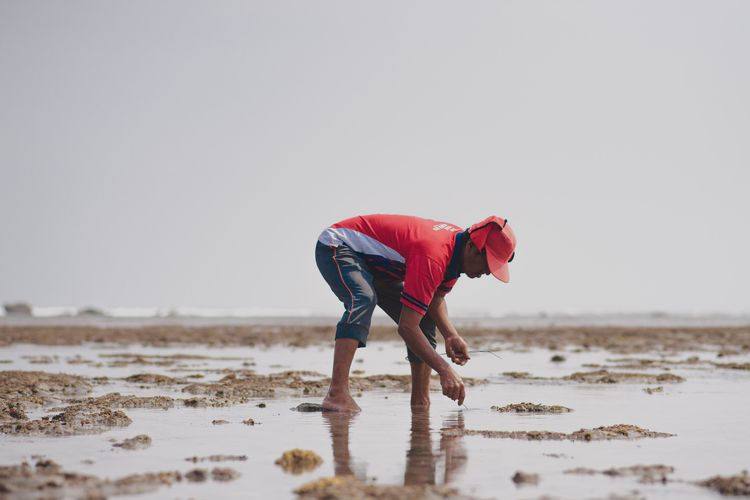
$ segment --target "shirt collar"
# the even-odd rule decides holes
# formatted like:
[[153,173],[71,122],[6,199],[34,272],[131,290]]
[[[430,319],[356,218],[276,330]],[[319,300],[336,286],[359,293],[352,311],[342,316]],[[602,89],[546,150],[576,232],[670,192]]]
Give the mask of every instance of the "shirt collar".
[[457,232],[455,238],[453,253],[445,274],[445,280],[448,281],[458,278],[463,270],[462,251],[466,237],[468,236],[468,231],[464,231],[462,232]]

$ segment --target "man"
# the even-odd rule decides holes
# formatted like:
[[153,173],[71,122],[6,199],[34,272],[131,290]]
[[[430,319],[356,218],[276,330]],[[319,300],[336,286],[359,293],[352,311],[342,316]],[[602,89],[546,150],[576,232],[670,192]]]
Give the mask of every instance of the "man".
[[435,327],[444,337],[446,352],[453,363],[463,365],[470,359],[468,347],[448,318],[445,296],[452,288],[460,274],[475,278],[492,273],[499,280],[509,282],[508,265],[514,255],[516,239],[506,219],[491,216],[465,230],[451,224],[412,216],[378,214],[346,219],[327,228],[320,234],[316,248],[316,262],[321,273],[346,310],[337,324],[332,379],[322,407],[327,410],[355,412],[361,410],[349,393],[349,372],[356,348],[365,347],[374,308],[378,304],[398,325],[398,332],[406,344],[412,379],[411,406],[416,407],[429,407],[429,376],[433,368],[439,375],[443,394],[461,405],[465,399],[465,389],[461,377],[436,352]]

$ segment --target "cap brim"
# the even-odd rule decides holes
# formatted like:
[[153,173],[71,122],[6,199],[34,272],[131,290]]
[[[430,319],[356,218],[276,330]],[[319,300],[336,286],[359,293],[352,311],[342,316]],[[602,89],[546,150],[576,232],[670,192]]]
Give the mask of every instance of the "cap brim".
[[486,254],[488,266],[493,276],[499,280],[505,283],[509,283],[509,267],[507,261],[495,257],[489,250]]

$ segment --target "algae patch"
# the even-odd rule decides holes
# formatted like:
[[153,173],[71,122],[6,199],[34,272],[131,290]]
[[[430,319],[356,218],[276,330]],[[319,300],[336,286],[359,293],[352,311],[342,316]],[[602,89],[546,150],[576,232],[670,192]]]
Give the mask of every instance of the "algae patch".
[[281,457],[276,460],[274,464],[281,466],[285,471],[293,474],[297,474],[317,468],[324,460],[314,451],[296,448],[284,452]]

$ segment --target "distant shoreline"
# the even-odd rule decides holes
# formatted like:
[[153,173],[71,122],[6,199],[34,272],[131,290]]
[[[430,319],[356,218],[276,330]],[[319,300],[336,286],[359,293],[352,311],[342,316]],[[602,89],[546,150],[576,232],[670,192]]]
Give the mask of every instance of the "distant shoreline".
[[[175,326],[202,328],[223,326],[240,327],[249,326],[322,327],[335,325],[340,317],[320,315],[297,316],[249,315],[245,316],[195,315],[113,316],[105,313],[95,314],[74,314],[42,316],[26,315],[0,315],[0,326],[65,327],[85,326],[89,327],[112,328]],[[572,327],[642,327],[646,328],[693,327],[735,327],[750,326],[750,314],[737,315],[721,314],[702,315],[651,313],[635,314],[624,313],[620,314],[552,314],[489,316],[459,316],[452,318],[458,328],[539,328]],[[373,319],[374,326],[388,326],[394,324],[387,316],[377,314]]]

